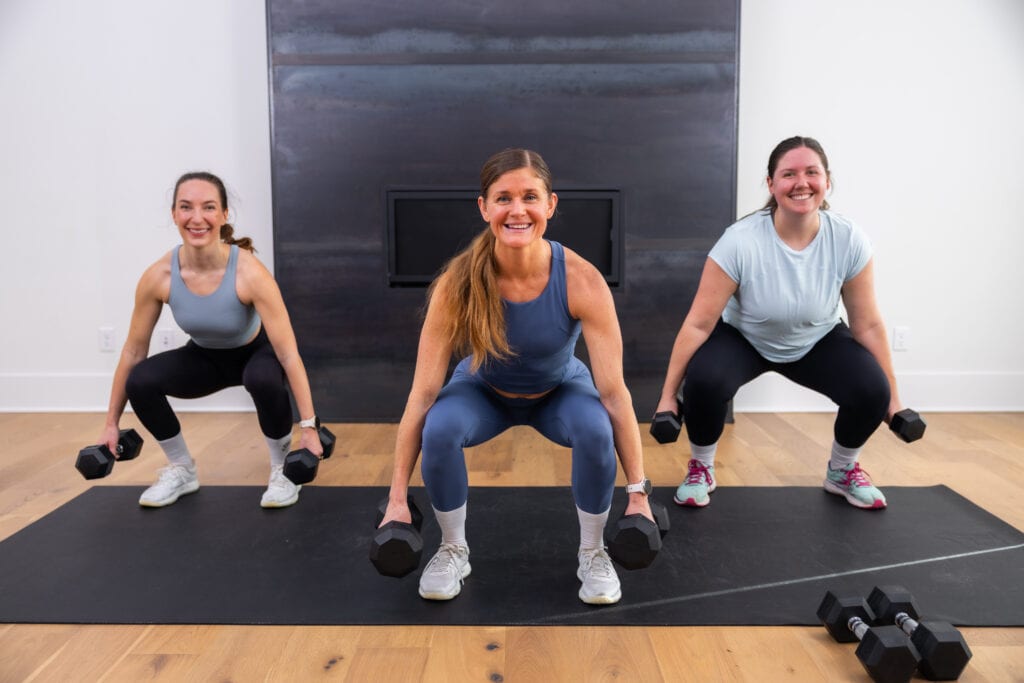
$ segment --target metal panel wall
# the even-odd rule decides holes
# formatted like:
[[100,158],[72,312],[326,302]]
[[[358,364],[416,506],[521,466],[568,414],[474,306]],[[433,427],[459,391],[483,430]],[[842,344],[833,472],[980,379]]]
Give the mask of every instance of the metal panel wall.
[[506,147],[530,147],[545,156],[559,189],[618,189],[624,199],[624,276],[614,295],[624,337],[626,378],[641,420],[649,417],[656,403],[672,342],[694,293],[708,248],[734,218],[739,0],[593,0],[587,3],[535,0],[498,4],[450,0],[422,3],[369,0],[268,0],[272,111],[272,157],[276,275],[290,311],[321,417],[334,421],[393,421],[399,419],[411,383],[425,289],[387,286],[386,188],[476,187],[480,164],[492,153]]

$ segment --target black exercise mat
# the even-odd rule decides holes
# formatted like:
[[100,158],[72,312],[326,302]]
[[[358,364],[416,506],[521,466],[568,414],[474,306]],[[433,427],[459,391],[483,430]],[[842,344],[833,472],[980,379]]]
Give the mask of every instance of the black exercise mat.
[[[885,487],[890,507],[883,511],[861,511],[818,488],[719,487],[707,509],[680,508],[669,503],[673,489],[659,488],[654,495],[669,504],[672,527],[661,554],[647,570],[620,573],[624,598],[615,606],[591,607],[578,601],[575,572],[578,525],[569,488],[472,488],[467,529],[473,570],[460,596],[449,602],[429,602],[417,597],[418,572],[399,580],[377,575],[367,558],[377,500],[387,493],[385,488],[306,487],[297,506],[277,511],[259,508],[260,487],[206,487],[162,510],[142,509],[136,503],[142,487],[96,486],[0,544],[0,621],[26,623],[304,624],[417,624],[814,625],[816,608],[826,589],[867,594],[874,584],[901,584],[912,590],[927,617],[973,626],[1024,626],[1024,534],[943,486],[924,488]],[[439,532],[422,488],[413,492],[426,511],[424,564],[439,542]],[[625,496],[617,490],[612,518],[621,513]]]

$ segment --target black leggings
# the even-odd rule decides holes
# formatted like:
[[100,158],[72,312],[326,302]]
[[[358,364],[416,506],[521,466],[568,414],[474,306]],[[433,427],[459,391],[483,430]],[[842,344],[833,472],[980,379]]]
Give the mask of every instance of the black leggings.
[[774,371],[801,385],[824,394],[839,406],[834,428],[834,439],[845,448],[861,448],[887,414],[890,398],[889,381],[877,361],[867,349],[856,341],[845,323],[840,322],[801,359],[786,363],[771,362],[762,357],[736,328],[720,320],[710,336],[694,355],[687,368],[683,385],[683,415],[689,439],[692,443],[702,446],[716,443],[724,428],[728,401],[732,399],[739,387],[768,371]]
[[195,398],[209,395],[227,387],[243,385],[253,398],[262,434],[270,438],[282,438],[290,433],[292,428],[292,409],[286,376],[263,329],[256,338],[245,346],[228,349],[210,349],[201,347],[190,340],[184,347],[157,354],[142,361],[133,368],[126,382],[126,393],[133,409],[142,423],[157,440],[165,440],[180,434],[180,424],[166,397]]

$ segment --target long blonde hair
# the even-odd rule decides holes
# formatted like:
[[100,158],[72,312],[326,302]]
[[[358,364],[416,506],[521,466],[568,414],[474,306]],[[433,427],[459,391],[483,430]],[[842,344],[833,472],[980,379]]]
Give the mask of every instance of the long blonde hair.
[[[428,300],[432,298],[439,282],[443,277],[446,282],[445,298],[438,302],[446,325],[444,332],[456,353],[472,355],[471,368],[474,372],[490,359],[501,361],[515,355],[508,343],[504,315],[504,305],[499,292],[495,250],[496,239],[489,227],[477,235],[468,247],[448,261],[428,291]],[[486,200],[489,188],[505,173],[524,168],[532,169],[544,184],[549,197],[552,193],[551,175],[547,165],[538,153],[524,149],[506,149],[488,158],[480,171],[481,197]]]

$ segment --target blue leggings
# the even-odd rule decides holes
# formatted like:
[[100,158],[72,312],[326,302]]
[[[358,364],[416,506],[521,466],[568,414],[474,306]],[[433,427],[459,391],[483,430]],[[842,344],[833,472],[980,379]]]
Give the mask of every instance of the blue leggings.
[[156,440],[166,440],[182,432],[180,424],[168,401],[167,396],[190,399],[209,395],[227,387],[243,385],[253,398],[261,431],[269,438],[278,439],[290,434],[292,429],[291,399],[285,373],[277,359],[265,331],[261,330],[254,340],[242,347],[227,349],[211,349],[200,347],[191,340],[184,346],[146,358],[133,368],[126,382],[127,396],[138,418]]
[[687,368],[683,388],[683,416],[689,440],[700,447],[717,442],[723,430],[728,401],[732,399],[739,387],[767,371],[774,371],[801,385],[822,393],[839,406],[834,426],[834,439],[845,448],[860,448],[886,417],[890,399],[890,386],[887,378],[874,356],[854,338],[847,325],[841,321],[799,360],[786,363],[771,362],[762,357],[737,329],[720,320],[710,336],[694,355]]
[[591,514],[603,514],[610,506],[616,473],[615,447],[610,419],[600,400],[589,371],[579,359],[573,358],[562,383],[549,393],[537,399],[508,398],[500,395],[482,380],[468,371],[468,359],[461,361],[427,414],[422,435],[422,475],[433,506],[440,511],[452,511],[466,503],[469,490],[464,448],[479,445],[515,425],[530,425],[547,438],[560,445],[572,448],[572,488],[576,506]]

